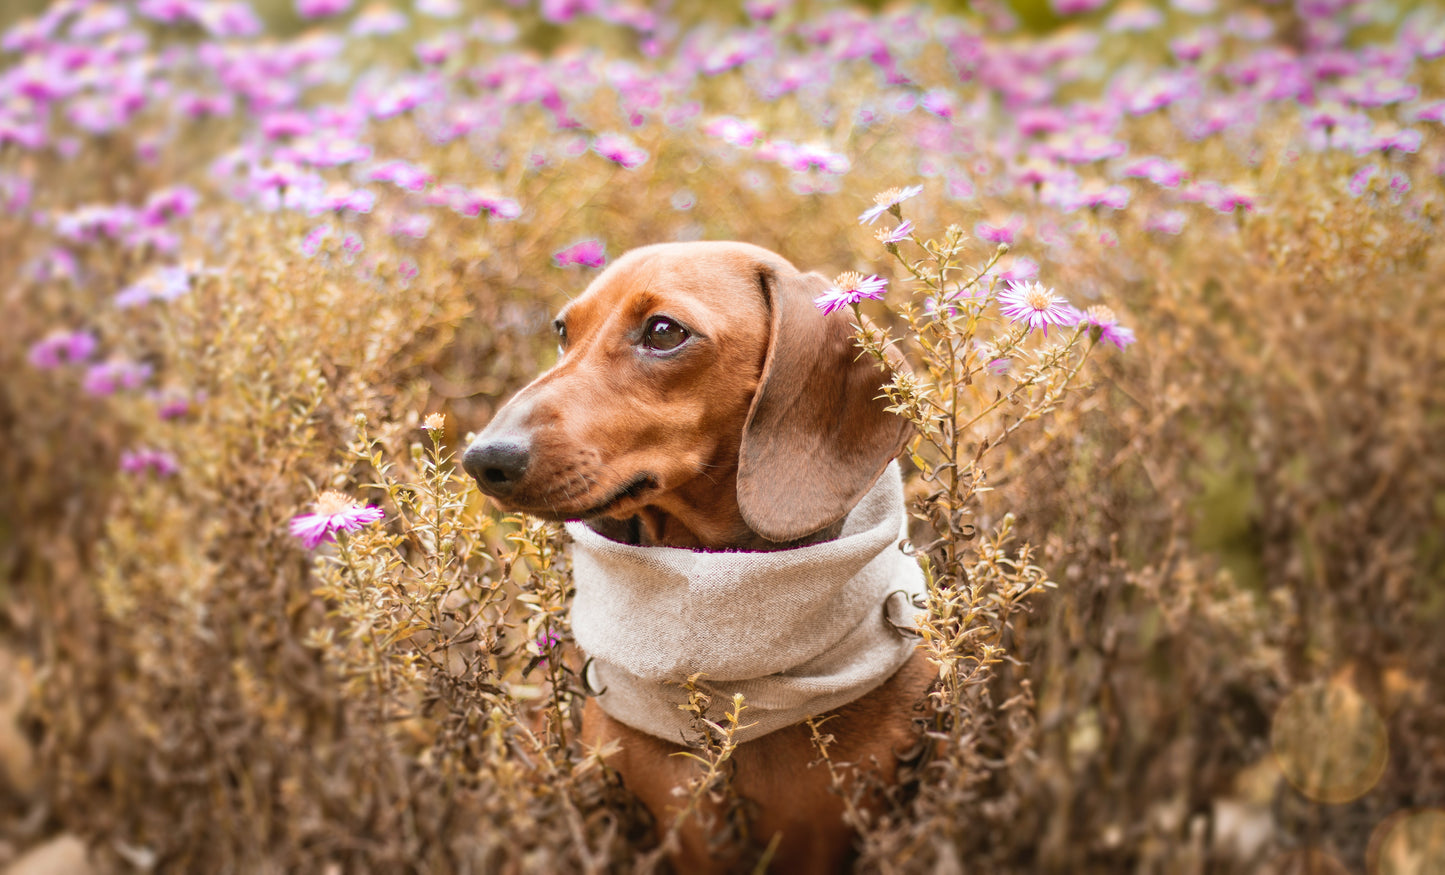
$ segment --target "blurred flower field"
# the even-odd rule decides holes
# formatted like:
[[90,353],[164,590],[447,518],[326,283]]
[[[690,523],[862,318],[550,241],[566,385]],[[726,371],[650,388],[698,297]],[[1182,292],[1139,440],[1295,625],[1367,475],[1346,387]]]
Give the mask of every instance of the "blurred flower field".
[[[1040,345],[968,347],[981,371],[914,358],[921,386],[976,391],[990,415],[960,409],[936,428],[977,462],[943,499],[915,472],[916,538],[952,577],[931,652],[941,667],[934,744],[882,814],[858,825],[861,872],[1445,872],[1445,234],[1445,9],[1367,0],[1082,0],[962,6],[751,1],[506,0],[61,0],[0,11],[0,485],[0,870],[60,836],[85,842],[96,871],[540,872],[666,870],[651,823],[575,729],[583,690],[566,615],[571,583],[559,528],[496,512],[449,462],[504,400],[553,361],[552,314],[622,251],[663,240],[743,239],[838,280],[837,297],[904,339],[964,337],[949,282],[985,290],[1008,320],[1039,330]],[[1100,347],[1060,383],[1047,375],[1073,342]],[[925,438],[913,465],[936,474]]]

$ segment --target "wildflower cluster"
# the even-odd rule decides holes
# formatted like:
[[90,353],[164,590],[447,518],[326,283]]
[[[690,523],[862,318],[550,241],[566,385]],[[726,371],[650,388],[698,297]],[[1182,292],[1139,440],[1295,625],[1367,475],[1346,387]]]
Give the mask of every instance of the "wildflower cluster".
[[308,549],[314,548],[324,541],[332,541],[337,533],[356,531],[364,526],[381,520],[385,513],[378,508],[361,506],[341,493],[328,490],[317,499],[315,513],[296,516],[289,525],[291,534],[299,538]]

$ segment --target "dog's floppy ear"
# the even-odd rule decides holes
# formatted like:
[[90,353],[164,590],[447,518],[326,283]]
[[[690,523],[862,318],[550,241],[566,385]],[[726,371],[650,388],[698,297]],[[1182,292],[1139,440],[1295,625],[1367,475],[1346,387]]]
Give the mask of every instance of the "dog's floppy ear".
[[774,542],[794,541],[838,521],[858,502],[911,437],[911,424],[888,411],[882,388],[889,377],[854,345],[850,313],[843,311],[824,316],[812,301],[829,286],[818,274],[802,274],[786,266],[764,266],[759,275],[771,311],[771,337],[761,377],[743,432],[739,454],[738,499],[744,521],[757,533]]

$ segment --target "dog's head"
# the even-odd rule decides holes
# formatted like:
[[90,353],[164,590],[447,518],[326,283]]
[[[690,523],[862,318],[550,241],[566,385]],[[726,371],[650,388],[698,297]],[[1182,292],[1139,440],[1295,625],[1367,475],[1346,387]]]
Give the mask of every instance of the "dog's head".
[[842,519],[910,438],[906,421],[887,412],[881,389],[886,375],[855,348],[847,314],[823,315],[812,302],[828,285],[817,274],[803,274],[773,252],[744,243],[657,244],[628,252],[604,272],[555,319],[561,350],[558,363],[510,399],[464,453],[463,464],[482,490],[506,507],[561,521],[664,513],[680,521],[705,546],[730,546],[737,519],[769,542],[793,542]]

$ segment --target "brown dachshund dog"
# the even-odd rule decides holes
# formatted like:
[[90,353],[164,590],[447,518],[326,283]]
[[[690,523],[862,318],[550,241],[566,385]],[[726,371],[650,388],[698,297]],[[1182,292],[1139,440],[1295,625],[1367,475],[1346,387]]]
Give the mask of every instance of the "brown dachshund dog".
[[[880,391],[886,375],[857,351],[846,312],[825,316],[812,303],[828,284],[767,250],[747,244],[712,242],[655,245],[631,251],[606,270],[554,322],[563,351],[558,362],[504,405],[463,456],[464,469],[503,506],[553,520],[582,520],[606,537],[626,543],[714,550],[775,550],[835,538],[844,518],[911,438],[909,424],[886,410]],[[743,743],[734,753],[733,788],[753,805],[752,833],[763,844],[778,837],[772,867],[779,872],[837,872],[851,856],[852,832],[843,822],[844,805],[817,759],[806,725],[794,725]],[[898,753],[917,744],[914,705],[924,697],[934,672],[918,653],[883,685],[838,710],[825,728],[836,737],[829,758],[870,768],[885,784],[893,781]],[[617,722],[590,699],[583,715],[588,743],[621,742],[610,763],[662,824],[669,823],[696,762],[672,755],[685,749]],[[740,864],[742,856],[711,855],[699,830],[686,833],[674,862],[680,872],[725,871]]]

